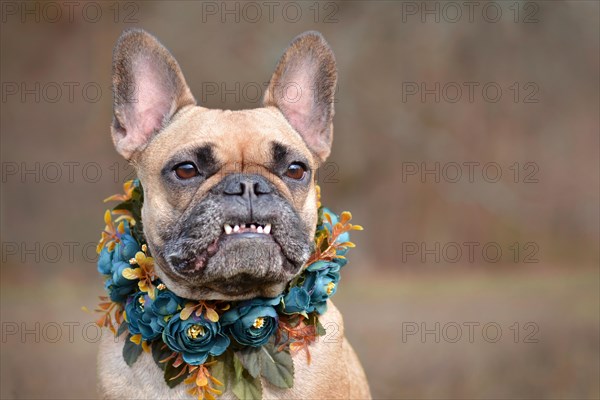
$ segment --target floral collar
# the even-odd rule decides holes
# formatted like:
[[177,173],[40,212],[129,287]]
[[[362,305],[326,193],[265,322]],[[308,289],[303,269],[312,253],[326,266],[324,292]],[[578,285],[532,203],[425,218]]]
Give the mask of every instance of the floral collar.
[[355,245],[349,241],[349,230],[362,230],[362,226],[350,224],[351,214],[343,211],[340,217],[320,205],[320,192],[317,186],[319,214],[315,238],[315,250],[308,260],[302,273],[290,282],[286,290],[276,298],[257,298],[245,301],[199,301],[180,298],[166,287],[155,274],[153,260],[145,243],[142,227],[141,214],[144,193],[138,179],[124,183],[124,194],[109,197],[105,201],[117,200],[121,203],[105,212],[104,219],[106,225],[97,248],[99,255],[98,270],[105,279],[105,286],[108,296],[100,296],[101,301],[96,311],[102,314],[96,323],[102,327],[107,327],[117,336],[127,332],[123,353],[124,361],[131,367],[143,351],[151,353],[156,363],[164,372],[165,381],[170,388],[183,382],[191,386],[187,392],[201,399],[213,399],[228,388],[239,398],[262,398],[261,377],[279,388],[291,388],[293,384],[293,367],[291,355],[304,349],[310,362],[309,345],[326,332],[318,319],[327,309],[326,300],[336,292],[340,277],[340,270],[346,263],[345,253]]

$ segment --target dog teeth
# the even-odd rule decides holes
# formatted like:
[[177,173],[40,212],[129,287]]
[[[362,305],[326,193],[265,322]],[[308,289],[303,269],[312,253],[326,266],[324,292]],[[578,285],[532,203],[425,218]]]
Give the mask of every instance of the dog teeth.
[[254,224],[246,224],[236,225],[232,226],[228,224],[224,224],[224,228],[225,234],[229,235],[233,233],[239,233],[250,232],[254,233],[267,234],[267,235],[271,233],[271,224],[262,225]]

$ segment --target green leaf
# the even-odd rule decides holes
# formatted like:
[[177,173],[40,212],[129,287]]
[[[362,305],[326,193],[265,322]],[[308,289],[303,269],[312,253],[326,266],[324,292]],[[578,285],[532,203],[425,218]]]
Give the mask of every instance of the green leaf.
[[234,357],[233,352],[229,348],[226,352],[219,356],[214,358],[217,362],[212,366],[210,368],[210,373],[218,380],[224,383],[224,387],[223,391],[225,391],[229,385],[229,383],[236,381],[236,372],[234,368]]
[[248,347],[248,348],[242,350],[235,353],[235,355],[239,360],[243,366],[253,378],[257,378],[259,376],[261,368],[261,355],[262,353],[260,349]]
[[320,336],[324,336],[326,334],[326,330],[319,320],[317,318],[316,320],[316,335]]
[[226,370],[226,364],[223,360],[219,359],[221,358],[220,356],[218,360],[217,358],[215,365],[214,363],[210,368],[210,374],[216,379],[224,383],[226,389],[227,385]]
[[132,195],[131,197],[133,201],[138,201],[142,200],[142,197],[143,195],[141,191],[141,187],[139,188],[135,188],[132,193]]
[[132,335],[128,334],[126,338],[125,343],[123,349],[123,357],[127,365],[131,367],[139,357],[143,350],[141,345],[138,345],[130,341]]
[[293,386],[294,370],[292,358],[288,350],[278,351],[272,340],[270,342],[261,347],[262,354],[261,357],[261,375],[269,382],[275,386],[282,388],[290,388]]
[[117,337],[121,336],[124,332],[128,330],[128,323],[125,321],[123,321],[119,326],[118,331],[117,329],[116,337]]
[[164,360],[174,353],[162,340],[157,340],[152,342],[151,346],[152,354],[154,360],[156,364],[161,370],[165,371],[168,362],[162,362],[159,361]]
[[234,380],[239,380],[242,376],[244,371],[244,367],[239,358],[235,357],[233,357],[233,361],[234,377],[233,375]]
[[227,350],[224,354],[216,358],[217,363],[210,367],[210,372],[215,378],[224,383],[226,389],[230,389],[238,399],[242,400],[251,399],[261,400],[262,396],[262,385],[260,377],[254,377],[245,369],[240,360],[231,350]]
[[[232,384],[231,390],[238,399],[243,400],[262,400],[262,386],[260,378],[255,378],[250,375],[247,371],[242,368],[242,373],[239,379],[233,379]],[[241,362],[239,365],[241,366]]]
[[136,223],[132,230],[132,233],[135,238],[138,242],[139,243],[146,243],[146,240],[144,236],[143,229],[143,224],[140,218],[136,218]]
[[[164,371],[164,378],[167,385],[171,388],[175,387],[182,382],[186,378],[188,374],[182,374],[178,376],[181,372],[185,368],[186,364],[182,363],[177,369],[173,365],[175,358],[168,361]],[[172,379],[177,376],[179,377]]]
[[322,336],[326,334],[326,331],[324,327],[320,322],[318,314],[314,312],[309,315],[308,315],[306,320],[305,321],[306,325],[315,327],[315,334],[318,336]]
[[300,322],[300,314],[294,314],[290,316],[287,322],[289,326],[293,328],[297,327]]
[[131,202],[130,201],[126,201],[120,203],[114,207],[113,206],[113,210],[124,210],[132,212],[133,210],[133,206]]

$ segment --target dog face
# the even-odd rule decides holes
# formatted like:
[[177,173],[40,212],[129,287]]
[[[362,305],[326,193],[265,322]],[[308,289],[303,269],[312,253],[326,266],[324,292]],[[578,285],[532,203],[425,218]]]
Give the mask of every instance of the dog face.
[[111,131],[116,150],[133,164],[144,187],[143,228],[159,277],[179,296],[194,299],[242,299],[260,296],[272,297],[283,291],[287,283],[300,272],[312,250],[317,214],[315,183],[315,171],[329,154],[332,140],[333,96],[337,78],[333,53],[321,35],[315,32],[307,32],[293,40],[279,62],[266,91],[262,108],[241,111],[213,110],[197,106],[175,59],[154,37],[142,30],[128,30],[123,33],[114,49],[113,70],[114,115]]

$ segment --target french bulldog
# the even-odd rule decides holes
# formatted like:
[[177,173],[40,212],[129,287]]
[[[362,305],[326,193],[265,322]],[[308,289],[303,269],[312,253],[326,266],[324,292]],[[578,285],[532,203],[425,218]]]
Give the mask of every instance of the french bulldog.
[[[311,253],[317,220],[317,203],[315,172],[330,154],[333,134],[334,94],[337,78],[335,58],[328,44],[319,32],[306,32],[295,38],[283,54],[268,85],[261,108],[237,111],[209,109],[197,105],[176,60],[156,38],[143,30],[131,29],[122,34],[114,48],[112,76],[114,116],[111,127],[112,139],[117,151],[134,166],[144,190],[143,229],[159,277],[175,294],[188,299],[235,300],[277,296],[302,269]],[[363,369],[354,351],[344,336],[343,319],[330,301],[328,310],[321,318],[322,325],[334,328],[335,334],[310,346],[311,363],[302,350],[294,355],[294,388],[283,390],[263,381],[263,398],[294,399],[371,398]],[[143,353],[131,368],[123,360],[124,335],[116,339],[105,334],[98,354],[98,387],[101,397],[107,399],[191,398],[184,383],[170,389],[149,353]],[[226,391],[220,398],[233,400],[235,395]]]

